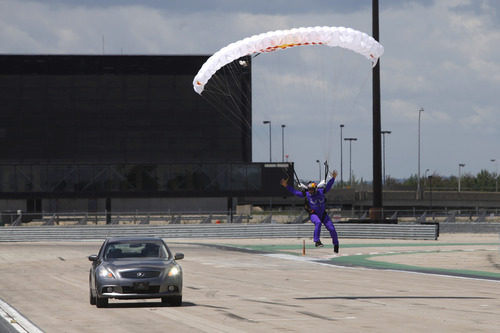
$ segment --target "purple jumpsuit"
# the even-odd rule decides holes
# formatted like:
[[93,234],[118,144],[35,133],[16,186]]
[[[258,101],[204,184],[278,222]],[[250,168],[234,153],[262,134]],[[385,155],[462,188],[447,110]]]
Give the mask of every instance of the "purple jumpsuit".
[[325,196],[324,194],[328,192],[334,184],[335,178],[331,178],[327,183],[325,188],[318,188],[312,196],[308,191],[303,192],[295,189],[290,185],[287,185],[287,190],[296,196],[302,198],[306,197],[308,203],[311,210],[310,217],[315,226],[314,233],[314,241],[316,242],[320,241],[321,224],[323,223],[328,231],[329,231],[334,245],[339,245],[338,236],[332,221],[325,210]]

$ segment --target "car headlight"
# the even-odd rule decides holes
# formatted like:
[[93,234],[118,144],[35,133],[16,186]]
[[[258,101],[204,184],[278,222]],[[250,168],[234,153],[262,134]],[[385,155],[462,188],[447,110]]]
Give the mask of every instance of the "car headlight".
[[178,275],[180,273],[180,269],[176,266],[175,266],[173,267],[172,267],[168,273],[169,278],[170,277]]
[[115,277],[112,272],[108,269],[104,267],[101,267],[98,273],[100,277],[107,278],[112,278],[114,279]]

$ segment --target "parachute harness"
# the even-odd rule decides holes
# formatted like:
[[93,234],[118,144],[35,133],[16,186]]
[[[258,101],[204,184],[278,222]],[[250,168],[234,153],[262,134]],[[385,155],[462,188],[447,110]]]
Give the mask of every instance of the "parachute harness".
[[[300,180],[294,168],[294,176],[299,188],[300,188],[304,197],[304,208],[305,210],[309,215],[314,214],[314,210],[312,209],[311,208],[306,194],[308,187],[303,184]],[[326,184],[327,177],[329,172],[329,166],[328,161],[325,160],[324,165],[325,176],[324,179],[324,184]],[[320,220],[323,221],[324,216],[320,216]],[[317,185],[316,189],[321,186]],[[326,202],[326,196],[325,198],[325,204]]]

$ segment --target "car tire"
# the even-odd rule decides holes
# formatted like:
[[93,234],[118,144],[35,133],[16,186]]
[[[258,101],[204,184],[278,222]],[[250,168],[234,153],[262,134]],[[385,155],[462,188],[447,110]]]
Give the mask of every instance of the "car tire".
[[93,289],[89,289],[89,295],[90,305],[96,305],[96,297],[93,295],[92,290]]
[[172,296],[168,297],[162,297],[162,303],[167,304],[174,306],[181,306],[182,304],[182,296]]
[[96,307],[99,308],[104,308],[108,306],[108,298],[105,298],[99,297],[97,294],[96,299]]

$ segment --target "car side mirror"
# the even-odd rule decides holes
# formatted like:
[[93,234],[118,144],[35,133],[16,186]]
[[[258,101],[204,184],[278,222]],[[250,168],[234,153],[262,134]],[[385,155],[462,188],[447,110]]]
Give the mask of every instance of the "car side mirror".
[[175,253],[174,259],[176,260],[180,260],[184,258],[184,254],[182,253]]
[[89,257],[88,255],[88,260],[90,261],[94,261],[93,262],[98,260],[98,256],[96,255],[90,255]]

